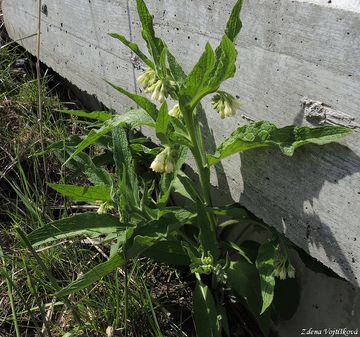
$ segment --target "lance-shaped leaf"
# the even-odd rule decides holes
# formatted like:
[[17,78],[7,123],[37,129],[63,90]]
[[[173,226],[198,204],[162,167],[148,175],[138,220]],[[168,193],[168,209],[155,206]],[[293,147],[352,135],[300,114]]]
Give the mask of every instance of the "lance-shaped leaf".
[[259,248],[258,255],[256,261],[256,266],[259,272],[260,277],[260,281],[261,293],[263,302],[261,311],[260,315],[264,313],[267,308],[271,305],[274,296],[275,278],[273,274],[274,270],[275,256],[276,248],[273,242],[269,242],[264,244]]
[[235,63],[237,58],[237,51],[233,42],[229,39],[227,35],[224,35],[219,46],[217,48],[215,53],[216,55],[216,61],[213,69],[209,76],[207,87],[208,87],[208,92],[215,92],[220,87],[221,83],[235,75],[236,69]]
[[108,214],[86,213],[82,213],[66,218],[54,221],[33,231],[28,235],[28,239],[33,246],[36,246],[54,241],[60,239],[69,238],[81,235],[100,235],[114,233],[120,229],[125,227],[119,222],[119,218]]
[[158,138],[161,142],[164,145],[169,143],[168,137],[167,136],[170,119],[170,117],[168,113],[168,109],[167,104],[165,101],[161,106],[159,114],[156,121],[156,134]]
[[226,26],[225,33],[230,40],[234,42],[236,38],[242,27],[242,23],[239,16],[242,8],[243,2],[243,0],[238,0],[233,8],[233,9],[230,16]]
[[180,64],[178,62],[173,54],[169,51],[167,51],[168,62],[170,70],[171,73],[176,82],[180,85],[185,81],[186,77],[186,75]]
[[68,294],[74,293],[91,285],[121,266],[125,263],[125,259],[118,254],[114,254],[109,260],[103,263],[99,264],[90,271],[81,276],[76,280],[71,283],[66,287],[55,294],[60,297],[70,295]]
[[189,265],[190,261],[188,256],[183,247],[180,241],[171,241],[165,240],[167,241],[159,241],[152,245],[151,247],[144,251],[142,255],[152,259],[157,262],[164,263],[171,265]]
[[134,208],[139,206],[140,202],[138,180],[135,172],[135,168],[134,163],[131,152],[129,146],[126,133],[124,129],[120,127],[113,128],[113,149],[114,159],[116,166],[118,177],[124,177],[123,182],[125,185],[123,189],[124,195],[121,196],[126,199],[127,203]]
[[178,193],[182,196],[187,198],[192,201],[195,202],[196,200],[201,198],[199,194],[194,185],[194,183],[185,173],[181,172],[179,172],[179,173],[174,181],[173,188],[174,186],[174,192]]
[[142,28],[142,35],[147,44],[149,52],[153,57],[156,64],[159,65],[160,61],[160,56],[162,51],[164,47],[162,40],[156,37],[155,34],[152,15],[149,12],[143,0],[137,0],[137,9],[139,17],[141,22]]
[[255,265],[244,260],[242,261],[231,262],[230,266],[227,271],[227,282],[230,287],[239,295],[245,299],[251,312],[256,316],[260,313],[261,305],[261,301],[259,280],[259,276]]
[[103,111],[99,111],[89,112],[77,110],[56,110],[58,111],[67,114],[75,116],[82,117],[90,119],[92,119],[104,122],[109,119],[111,119],[114,115],[111,113]]
[[209,288],[198,278],[195,288],[193,299],[194,318],[197,336],[200,337],[221,337],[221,330],[220,326],[219,317],[213,296]]
[[78,202],[83,201],[111,201],[111,187],[103,185],[95,186],[81,186],[62,184],[55,184],[49,183],[48,185],[55,190],[64,196]]
[[132,100],[140,107],[146,111],[151,117],[153,121],[152,122],[150,126],[155,126],[152,124],[157,118],[158,112],[159,112],[155,104],[153,103],[148,99],[146,97],[134,94],[120,87],[115,85],[110,82],[106,81],[109,85],[110,85],[116,90],[122,94],[126,96]]
[[208,157],[210,165],[216,164],[219,161],[233,154],[260,147],[275,146],[279,147],[283,154],[288,156],[292,156],[296,148],[308,144],[314,144],[321,145],[336,141],[352,132],[349,128],[338,126],[324,126],[313,128],[305,127],[287,126],[282,128],[278,128],[272,123],[264,121],[260,121],[243,126],[235,130],[228,139],[225,140],[217,149],[216,153]]
[[98,166],[94,163],[90,156],[83,152],[84,153],[80,153],[68,163],[70,169],[76,171],[77,173],[85,175],[89,180],[89,181],[95,185],[112,185],[112,178],[110,174],[105,170]]
[[126,39],[125,36],[115,33],[109,33],[110,36],[116,39],[117,39],[130,49],[146,64],[151,68],[154,69],[154,65],[152,61],[142,52],[137,44]]
[[209,79],[209,75],[213,68],[216,60],[214,52],[210,44],[206,43],[205,51],[200,58],[198,62],[193,69],[186,79],[183,87],[180,92],[180,105],[188,105],[193,109],[199,101],[209,90],[207,83]]
[[110,119],[104,122],[101,128],[97,129],[92,129],[86,136],[82,141],[76,148],[76,149],[64,164],[65,165],[68,161],[72,159],[86,148],[91,145],[95,143],[103,136],[111,131],[114,127],[121,126],[129,125],[133,128],[145,125],[149,126],[154,127],[155,125],[154,121],[145,110],[139,109],[134,110],[130,110],[124,114],[120,115],[117,115]]
[[224,35],[220,44],[217,48],[215,54],[208,42],[205,51],[198,62],[195,66],[192,71],[186,79],[180,91],[180,103],[186,112],[186,107],[192,111],[204,96],[217,91],[223,81],[234,76],[236,70],[235,61],[236,63],[237,53],[234,44],[226,35]]

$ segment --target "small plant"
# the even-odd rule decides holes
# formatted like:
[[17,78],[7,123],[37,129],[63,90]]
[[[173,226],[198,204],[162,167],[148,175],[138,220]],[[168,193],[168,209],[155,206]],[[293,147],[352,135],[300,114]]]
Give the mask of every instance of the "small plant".
[[[36,230],[27,236],[27,244],[35,247],[52,241],[86,234],[91,237],[106,235],[111,245],[110,258],[56,293],[59,298],[63,298],[92,284],[119,267],[126,267],[127,262],[144,256],[172,265],[188,265],[196,280],[193,305],[196,330],[199,337],[231,335],[225,303],[227,299],[236,297],[237,304],[247,309],[258,322],[263,335],[269,333],[275,285],[277,281],[295,277],[295,270],[290,260],[288,250],[293,247],[282,235],[260,221],[239,205],[214,205],[210,191],[210,169],[223,159],[234,154],[265,146],[277,146],[284,155],[292,156],[296,148],[311,143],[320,145],[339,140],[350,132],[348,128],[332,126],[314,128],[290,126],[279,128],[267,121],[259,121],[239,127],[214,152],[208,154],[204,146],[202,125],[199,121],[203,111],[200,101],[212,94],[212,105],[221,119],[234,116],[240,105],[234,96],[220,89],[221,84],[235,75],[237,52],[234,42],[242,26],[239,16],[243,0],[236,2],[226,26],[224,35],[215,51],[208,42],[201,57],[190,73],[186,74],[164,42],[155,35],[152,17],[143,0],[137,0],[137,7],[142,26],[142,35],[147,45],[150,58],[134,43],[115,33],[109,34],[131,49],[146,64],[147,70],[137,79],[151,99],[131,93],[113,84],[109,83],[116,90],[132,99],[139,108],[129,110],[118,116],[107,112],[86,113],[73,111],[64,112],[96,120],[100,127],[92,128],[88,134],[67,144],[68,153],[65,164],[75,167],[86,175],[91,184],[84,186],[50,184],[53,189],[75,201],[98,203],[98,213],[83,213],[55,221]],[[229,225],[263,232],[264,240],[260,243],[249,241],[228,242],[222,233]],[[153,128],[161,145],[151,147],[145,139],[133,136],[135,129],[144,125]],[[197,188],[183,169],[190,152],[195,161],[199,184]],[[188,200],[186,208],[173,206],[169,200],[174,191]],[[91,158],[84,150],[95,144],[106,151]],[[147,171],[141,171],[135,159],[140,157],[143,163],[152,158]],[[116,167],[115,172],[107,171],[103,164],[113,162]],[[52,149],[62,148],[62,144],[53,144]],[[160,102],[159,106],[151,101]]]

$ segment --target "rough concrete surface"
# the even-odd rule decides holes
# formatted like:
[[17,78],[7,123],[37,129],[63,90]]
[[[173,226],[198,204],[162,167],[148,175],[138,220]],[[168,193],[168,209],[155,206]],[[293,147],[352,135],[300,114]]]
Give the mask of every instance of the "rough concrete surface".
[[[211,150],[231,133],[235,126],[244,124],[241,113],[254,120],[267,119],[281,126],[288,124],[308,125],[302,104],[305,99],[324,104],[336,113],[346,114],[355,126],[360,124],[360,1],[356,0],[254,0],[246,1],[242,15],[244,27],[238,40],[239,57],[237,75],[223,87],[241,99],[243,111],[234,118],[222,121],[209,107],[204,125],[208,128],[207,145]],[[239,201],[266,222],[285,232],[290,239],[320,261],[357,286],[360,275],[360,226],[360,134],[356,126],[352,135],[339,143],[321,147],[309,146],[298,150],[292,158],[283,157],[277,149],[262,149],[229,158],[214,170],[212,178],[215,194],[220,190],[224,201]],[[101,80],[105,78],[130,90],[138,89],[134,80],[139,71],[130,52],[116,41],[107,36],[107,32],[119,32],[143,46],[140,37],[140,27],[134,1],[118,0],[44,0],[46,8],[42,16],[41,60],[83,90],[95,95],[107,106],[121,112],[130,103]],[[185,69],[189,71],[201,53],[207,40],[216,45],[221,37],[224,26],[235,0],[212,1],[208,0],[160,0],[148,2],[150,9],[154,14],[157,34],[166,40],[171,51],[177,54]],[[7,29],[14,40],[36,32],[37,0],[4,0],[3,7]],[[35,37],[21,41],[24,47],[35,53]],[[346,295],[356,301],[355,295]]]

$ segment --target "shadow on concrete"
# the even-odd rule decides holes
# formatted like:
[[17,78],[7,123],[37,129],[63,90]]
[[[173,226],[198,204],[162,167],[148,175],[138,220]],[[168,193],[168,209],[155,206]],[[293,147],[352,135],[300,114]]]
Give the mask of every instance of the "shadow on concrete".
[[[355,261],[350,261],[339,244],[332,229],[323,222],[317,213],[318,205],[314,205],[325,183],[336,184],[341,180],[360,171],[360,158],[347,147],[335,143],[319,147],[310,145],[297,150],[292,158],[284,157],[277,148],[261,149],[246,152],[241,154],[241,167],[240,171],[244,182],[244,188],[239,199],[240,204],[244,204],[253,212],[262,218],[267,223],[275,224],[278,230],[285,233],[291,232],[291,238],[296,245],[306,248],[303,242],[307,242],[308,250],[311,245],[323,250],[330,261],[339,265],[344,276],[354,283],[359,284],[351,266]],[[270,209],[271,215],[266,211]],[[328,213],[333,212],[329,208]]]

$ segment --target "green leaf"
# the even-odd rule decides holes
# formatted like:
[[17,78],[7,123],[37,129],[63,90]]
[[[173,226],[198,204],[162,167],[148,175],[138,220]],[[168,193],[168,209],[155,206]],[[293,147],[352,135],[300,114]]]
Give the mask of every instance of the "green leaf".
[[119,223],[119,218],[108,214],[86,213],[81,213],[68,218],[57,220],[35,230],[28,235],[28,239],[33,246],[36,246],[57,240],[82,235],[87,235],[92,236],[113,233],[125,227]]
[[234,76],[236,69],[235,62],[238,55],[233,42],[225,35],[224,35],[220,44],[214,53],[209,43],[206,45],[206,49],[198,62],[190,73],[180,91],[180,104],[183,108],[184,111],[193,110],[204,96],[217,91],[223,81]]
[[160,57],[160,70],[163,78],[166,78],[168,71],[166,64],[167,52],[167,48],[164,44],[164,48],[162,50]]
[[183,247],[180,241],[158,241],[143,253],[142,255],[152,259],[157,262],[164,263],[170,265],[189,265],[190,261],[188,256]]
[[96,166],[90,157],[85,153],[79,153],[76,157],[71,160],[68,164],[70,168],[85,175],[89,180],[89,181],[95,185],[105,185],[112,186],[112,178],[110,174],[105,170],[100,167]]
[[239,17],[242,8],[243,2],[243,0],[238,0],[233,8],[229,19],[226,26],[225,33],[230,40],[234,42],[236,38],[242,27],[242,23]]
[[241,256],[249,263],[252,264],[252,262],[250,258],[247,254],[240,246],[233,242],[229,241],[228,243],[227,241],[227,245],[234,250]]
[[92,119],[104,122],[109,119],[111,119],[114,115],[111,113],[103,111],[88,112],[84,111],[74,110],[56,110],[58,111],[67,114],[75,116],[82,117],[90,119]]
[[81,276],[66,287],[59,291],[55,295],[59,297],[66,296],[70,294],[74,293],[91,285],[121,266],[125,263],[125,259],[118,254],[114,254],[109,260],[103,263],[99,264],[90,271]]
[[111,201],[111,188],[108,186],[98,185],[100,186],[81,186],[62,184],[55,184],[49,183],[48,185],[55,190],[64,196],[78,202],[83,201],[97,201],[95,202],[104,201]]
[[152,16],[149,12],[143,0],[137,0],[137,9],[138,13],[142,26],[142,35],[147,44],[148,49],[150,53],[153,57],[156,64],[159,65],[160,61],[160,56],[164,46],[163,42],[155,36],[155,32],[153,26],[153,20]]
[[190,106],[190,109],[193,109],[203,96],[207,94],[209,90],[207,83],[209,79],[209,75],[213,68],[216,61],[214,52],[210,44],[206,43],[205,51],[200,58],[198,62],[193,69],[186,79],[184,85],[180,91],[180,104]]
[[237,58],[237,51],[233,42],[225,35],[224,35],[220,44],[217,48],[215,53],[216,55],[216,61],[214,67],[209,76],[209,79],[207,85],[208,89],[208,93],[213,92],[219,89],[221,83],[226,80],[234,76],[236,71],[236,67],[235,63]]
[[110,36],[116,39],[117,39],[130,49],[146,64],[151,68],[154,69],[154,65],[152,61],[141,51],[137,44],[128,40],[122,35],[115,33],[109,33]]
[[155,127],[155,124],[151,117],[142,109],[136,110],[130,110],[124,114],[120,115],[117,115],[103,123],[102,127],[96,130],[94,129],[91,130],[77,147],[73,154],[68,158],[64,165],[70,160],[72,159],[86,148],[91,145],[95,143],[103,136],[109,132],[115,127],[129,125],[134,128],[144,125]]
[[138,95],[131,93],[126,90],[107,81],[106,82],[110,85],[116,90],[122,94],[126,96],[132,100],[140,107],[146,111],[150,116],[152,120],[149,126],[154,127],[154,122],[156,119],[158,114],[158,110],[155,104],[150,101],[150,100],[143,96]]
[[263,302],[261,311],[260,315],[264,313],[267,308],[271,305],[274,296],[275,278],[273,274],[275,266],[274,265],[275,261],[274,257],[275,257],[276,248],[273,242],[262,244],[259,249],[258,254],[256,261],[256,266],[259,272],[260,278],[260,282],[262,298]]
[[196,335],[199,337],[221,337],[220,325],[215,303],[213,296],[209,288],[198,278],[195,288],[193,299],[194,318],[196,330]]
[[170,70],[171,73],[176,82],[177,82],[181,85],[185,80],[186,79],[186,75],[179,63],[177,61],[174,55],[169,51],[167,51],[168,55],[168,62]]
[[169,143],[169,141],[167,135],[170,118],[168,111],[167,103],[165,101],[161,106],[159,114],[156,121],[156,134],[158,138],[161,142],[164,145]]
[[179,172],[179,173],[175,179],[173,184],[174,192],[178,193],[184,197],[194,202],[198,199],[200,198],[200,196],[197,191],[192,180],[184,173],[183,172]]
[[152,247],[155,243],[159,242],[162,238],[161,236],[150,236],[136,235],[127,246],[126,251],[126,255],[127,259],[133,259],[143,255],[148,249]]
[[233,154],[256,148],[277,145],[284,155],[292,156],[296,148],[310,143],[314,144],[321,145],[336,141],[351,133],[351,129],[345,127],[335,126],[324,126],[313,128],[305,127],[287,126],[282,128],[278,128],[272,123],[264,121],[260,121],[243,126],[235,130],[228,139],[225,140],[217,149],[216,153],[208,157],[210,165],[214,165],[219,161]]
[[257,317],[260,312],[261,306],[260,285],[259,276],[256,268],[254,264],[251,264],[245,261],[238,261],[234,262],[231,262],[229,267],[227,271],[227,282],[230,287],[239,295],[245,299],[251,312]]
[[135,172],[135,168],[134,163],[129,146],[126,133],[124,129],[120,127],[113,128],[113,148],[114,160],[116,165],[118,177],[120,178],[125,177],[123,192],[123,198],[126,199],[126,203],[135,208],[140,205],[139,189],[137,176]]

